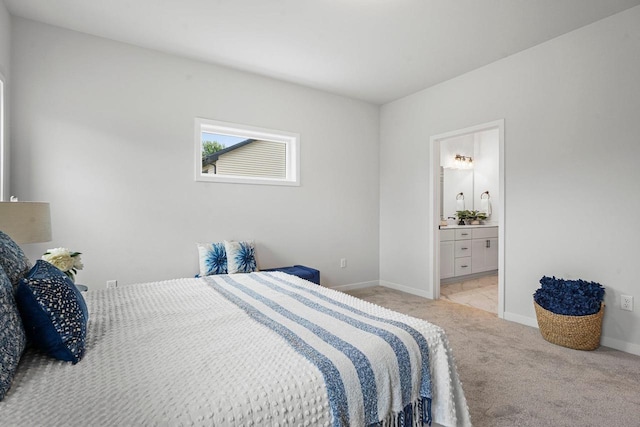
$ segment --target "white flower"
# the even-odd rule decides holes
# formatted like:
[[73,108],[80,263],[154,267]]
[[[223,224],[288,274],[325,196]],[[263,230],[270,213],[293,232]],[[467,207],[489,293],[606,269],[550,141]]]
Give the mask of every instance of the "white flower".
[[84,267],[80,258],[80,252],[72,252],[66,248],[54,248],[52,249],[48,249],[46,253],[42,257],[42,259],[50,263],[68,275],[72,274]]
[[73,257],[74,261],[74,263],[73,268],[77,270],[82,270],[84,266],[82,262],[80,254],[77,255]]
[[58,256],[70,256],[71,251],[66,248],[60,247],[58,248],[48,249],[45,255]]

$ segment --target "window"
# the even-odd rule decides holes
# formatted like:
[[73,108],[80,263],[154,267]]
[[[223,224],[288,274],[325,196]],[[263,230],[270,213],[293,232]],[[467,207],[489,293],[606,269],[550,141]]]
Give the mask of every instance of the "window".
[[196,181],[299,186],[299,135],[292,133],[206,119],[195,118]]

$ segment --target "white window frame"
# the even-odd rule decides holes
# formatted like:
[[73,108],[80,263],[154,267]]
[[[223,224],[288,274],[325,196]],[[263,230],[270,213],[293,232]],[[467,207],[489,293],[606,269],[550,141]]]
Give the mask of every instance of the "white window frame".
[[[205,182],[215,182],[249,184],[300,186],[300,155],[299,144],[300,138],[299,134],[277,130],[263,128],[240,124],[213,120],[202,118],[195,118],[195,180]],[[282,179],[278,178],[256,177],[204,174],[202,172],[202,141],[201,136],[203,132],[207,132],[232,136],[279,142],[286,144],[286,177]]]

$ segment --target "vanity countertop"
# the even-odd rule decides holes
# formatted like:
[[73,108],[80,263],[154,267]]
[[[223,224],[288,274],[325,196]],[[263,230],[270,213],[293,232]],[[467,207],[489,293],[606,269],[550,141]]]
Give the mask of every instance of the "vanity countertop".
[[470,225],[455,225],[439,226],[439,229],[443,230],[452,229],[465,229],[478,228],[497,227],[498,225],[499,224],[494,224],[488,223],[490,224]]

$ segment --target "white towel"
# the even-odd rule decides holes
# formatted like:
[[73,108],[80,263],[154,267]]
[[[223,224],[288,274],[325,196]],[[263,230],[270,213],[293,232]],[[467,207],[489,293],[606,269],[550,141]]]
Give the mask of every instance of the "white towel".
[[456,211],[461,211],[465,210],[465,206],[464,199],[457,199],[456,202]]
[[491,216],[491,205],[490,200],[489,198],[485,198],[480,200],[480,212],[484,212],[487,216]]

